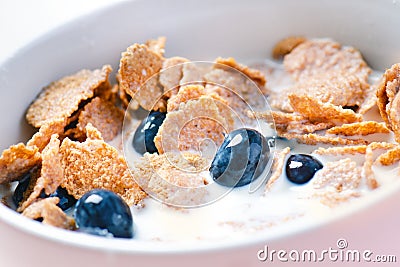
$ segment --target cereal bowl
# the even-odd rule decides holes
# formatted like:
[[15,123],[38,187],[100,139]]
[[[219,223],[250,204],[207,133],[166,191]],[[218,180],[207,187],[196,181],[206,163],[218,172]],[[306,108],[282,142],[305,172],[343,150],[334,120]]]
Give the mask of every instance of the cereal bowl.
[[[167,36],[166,56],[185,56],[193,60],[207,61],[219,57],[233,56],[240,62],[256,62],[269,58],[273,45],[283,38],[293,35],[302,35],[308,37],[327,37],[359,49],[370,66],[375,70],[383,71],[395,63],[400,62],[399,38],[396,25],[400,25],[400,4],[394,1],[304,1],[300,3],[291,1],[187,1],[173,0],[168,2],[153,0],[119,3],[80,18],[50,32],[26,46],[1,65],[0,76],[2,83],[2,125],[1,144],[3,149],[14,143],[27,141],[34,131],[25,121],[25,111],[42,87],[59,78],[84,68],[93,69],[108,63],[117,71],[121,53],[131,44],[160,36]],[[275,224],[283,223],[283,227],[274,227],[269,230],[241,233],[240,228],[234,228],[231,237],[222,239],[202,238],[191,235],[199,224],[204,225],[218,212],[199,214],[187,221],[184,214],[157,218],[161,221],[135,221],[139,230],[141,226],[149,233],[158,229],[158,224],[174,228],[173,234],[181,233],[184,238],[179,242],[165,242],[155,239],[142,241],[104,238],[53,228],[25,218],[4,205],[0,205],[0,226],[2,239],[0,263],[5,266],[45,266],[49,265],[68,266],[75,264],[90,266],[129,266],[133,264],[147,266],[205,266],[254,266],[268,264],[261,258],[267,252],[266,248],[285,251],[312,249],[319,251],[332,247],[337,249],[340,241],[347,241],[346,246],[352,249],[371,250],[378,254],[395,255],[399,253],[396,227],[400,221],[400,217],[394,212],[399,205],[400,182],[394,179],[391,183],[348,205],[315,216],[306,220],[294,220],[284,224],[287,219],[281,217]],[[281,197],[281,203],[262,203],[269,209],[277,208],[276,214],[293,204]],[[204,230],[214,234],[215,228],[204,226]],[[172,221],[173,216],[179,218],[182,222]],[[236,212],[233,210],[224,210],[220,213]],[[274,263],[286,263],[275,258]]]

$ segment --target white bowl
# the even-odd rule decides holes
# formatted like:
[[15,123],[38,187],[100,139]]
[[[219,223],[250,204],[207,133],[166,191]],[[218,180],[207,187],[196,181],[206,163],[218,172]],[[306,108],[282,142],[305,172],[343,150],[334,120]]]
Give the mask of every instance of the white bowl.
[[[120,54],[130,44],[163,35],[168,37],[167,56],[179,55],[194,60],[211,60],[218,56],[233,56],[240,62],[269,57],[273,44],[284,37],[299,34],[311,37],[328,37],[360,49],[369,64],[375,69],[382,70],[400,61],[400,4],[391,0],[379,1],[367,0],[304,1],[276,0],[270,1],[210,0],[194,1],[172,0],[142,0],[116,4],[76,20],[52,31],[26,46],[0,67],[1,94],[0,101],[1,123],[2,129],[0,146],[2,150],[14,143],[27,140],[33,131],[24,120],[24,111],[40,89],[51,81],[84,68],[96,68],[108,62],[117,70]],[[371,194],[369,198],[349,209],[342,209],[333,217],[327,220],[322,219],[311,226],[293,229],[270,236],[258,235],[236,242],[212,242],[195,245],[178,244],[174,246],[153,242],[137,245],[129,241],[116,239],[112,240],[70,232],[45,226],[25,218],[0,204],[0,266],[197,266],[255,266],[264,264],[257,259],[257,252],[266,246],[274,250],[310,249],[321,250],[336,246],[338,238],[345,238],[352,249],[369,249],[379,254],[400,255],[399,226],[400,181],[388,189]]]

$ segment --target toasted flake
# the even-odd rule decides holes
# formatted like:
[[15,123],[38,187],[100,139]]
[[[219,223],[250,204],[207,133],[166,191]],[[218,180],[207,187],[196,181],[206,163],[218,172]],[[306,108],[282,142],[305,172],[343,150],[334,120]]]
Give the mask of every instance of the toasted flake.
[[386,152],[387,153],[382,154],[377,158],[377,162],[378,162],[381,164],[386,166],[391,165],[400,160],[400,146],[396,146],[394,147]]
[[80,113],[79,120],[77,127],[83,132],[86,126],[90,123],[101,132],[101,134],[105,141],[109,141],[116,137],[122,130],[122,126],[124,115],[123,111],[110,102],[102,99],[96,96],[90,103],[85,106],[83,111]]
[[298,82],[293,85],[270,96],[269,100],[272,107],[288,112],[292,112],[293,108],[290,104],[288,96],[291,94],[299,95],[306,95],[311,98],[318,100],[325,103],[330,103],[337,106],[360,106],[365,101],[364,99],[365,95],[369,92],[370,88],[369,84],[362,80],[357,76],[344,73],[325,73],[323,74],[319,74],[308,79]]
[[313,98],[306,95],[301,95],[301,96],[294,94],[289,94],[289,99],[290,103],[294,110],[307,118],[311,121],[332,122],[334,123],[339,122],[350,123],[355,122],[362,121],[362,114],[357,114],[353,111],[349,109],[343,109],[342,107],[338,106],[328,103],[324,103],[318,100]]
[[41,162],[41,156],[37,147],[26,147],[23,143],[19,143],[19,144],[11,146],[11,147],[3,151],[0,160],[0,184],[2,184],[22,179],[23,175]]
[[155,78],[149,79],[161,70],[164,58],[159,53],[152,51],[147,45],[135,44],[127,48],[127,49],[122,55],[120,62],[119,73],[120,76],[119,81],[120,88],[133,98],[144,108],[148,110],[151,110],[157,101],[162,95],[162,87],[157,85],[158,79]]
[[327,130],[326,133],[331,134],[350,136],[357,135],[363,135],[363,136],[371,134],[380,133],[389,133],[389,128],[388,130],[384,123],[380,123],[375,121],[364,121],[362,122],[357,122],[350,124],[342,124],[344,125],[334,127]]
[[360,154],[365,154],[366,152],[367,147],[369,147],[373,150],[377,149],[381,149],[386,150],[391,149],[396,146],[395,144],[384,142],[372,142],[371,144],[367,145],[346,146],[342,147],[334,147],[324,148],[320,147],[317,149],[313,151],[313,153],[321,155],[340,155],[353,154],[351,155]]
[[201,85],[192,84],[194,85],[190,85],[182,86],[179,90],[176,95],[172,96],[168,101],[167,106],[167,110],[168,112],[176,110],[180,109],[179,108],[180,103],[185,103],[190,100],[194,100],[198,99],[202,96],[205,96],[206,94],[204,87]]
[[246,75],[249,78],[255,82],[261,87],[265,86],[266,82],[266,79],[264,74],[258,70],[250,68],[247,66],[237,63],[235,59],[231,57],[229,58],[222,58],[220,57],[215,60],[216,64],[215,67],[218,68],[220,67],[219,64],[226,65],[239,71]]
[[274,59],[279,59],[288,54],[297,46],[307,40],[306,38],[299,36],[290,36],[278,42],[274,47],[272,51],[272,55]]
[[282,173],[286,158],[290,153],[290,147],[287,147],[275,154],[274,161],[271,171],[272,173],[268,181],[267,182],[265,189],[265,193],[269,192],[275,182],[278,180]]
[[197,83],[201,84],[202,82],[204,86],[205,80],[204,76],[212,70],[212,66],[210,64],[198,62],[199,63],[193,62],[195,63],[190,63],[182,65],[182,77],[180,81],[180,85],[183,85]]
[[366,181],[368,188],[372,189],[376,189],[379,185],[375,177],[372,167],[374,161],[373,156],[373,150],[368,146],[366,150],[365,156],[365,160],[362,169],[362,176]]
[[296,81],[307,79],[318,74],[322,74],[328,72],[339,72],[358,76],[361,80],[366,81],[371,70],[363,59],[361,53],[353,47],[341,46],[340,44],[330,40],[324,39],[315,39],[303,42],[297,46],[288,54],[284,58],[283,63],[286,69]]
[[285,126],[285,130],[290,133],[299,133],[301,134],[312,133],[330,128],[334,126],[334,124],[332,123],[326,122],[322,122],[312,123],[307,121],[305,122],[292,122],[286,125]]
[[288,133],[282,132],[278,134],[280,135],[278,136],[289,139],[297,139],[298,142],[310,145],[315,145],[319,143],[324,143],[334,145],[355,145],[366,144],[370,143],[366,140],[362,139],[348,139],[340,137],[323,136],[314,133],[304,134]]
[[78,199],[84,194],[92,189],[101,188],[113,191],[122,197],[129,205],[138,204],[146,195],[135,182],[131,175],[125,160],[116,149],[103,141],[99,132],[90,124],[86,127],[87,133],[87,138],[85,142],[81,143],[72,141],[67,138],[63,140],[60,150],[64,168],[64,179],[62,185],[69,193]]
[[157,134],[154,141],[159,153],[163,153],[176,150],[185,151],[191,149],[196,151],[200,151],[207,147],[207,142],[204,144],[202,143],[208,139],[213,142],[218,146],[222,143],[224,136],[223,134],[229,132],[231,127],[226,120],[221,115],[215,100],[209,97],[205,97],[203,96],[196,100],[191,100],[185,103],[180,103],[179,110],[167,113],[166,117]]
[[65,229],[71,230],[75,230],[75,222],[73,218],[66,215],[57,205],[59,201],[59,197],[51,197],[43,199],[36,201],[23,211],[22,215],[23,215],[31,219],[43,219],[42,223],[45,224]]
[[174,153],[168,152],[160,155],[156,154],[150,154],[146,153],[142,159],[136,164],[133,174],[140,185],[146,192],[167,204],[183,206],[201,204],[207,192],[204,187],[207,184],[206,179],[200,172],[207,169],[209,164],[207,160],[196,154],[188,153]]
[[173,57],[171,58],[167,58],[163,63],[162,69],[159,78],[160,83],[163,87],[163,91],[165,96],[170,97],[178,93],[180,81],[183,75],[183,69],[184,63],[189,62],[186,58],[178,57]]
[[377,98],[376,94],[377,90],[377,85],[375,84],[373,85],[371,85],[369,89],[364,93],[364,100],[360,105],[360,109],[359,107],[358,113],[363,114],[367,113],[370,110],[377,104]]
[[117,84],[112,85],[114,86],[107,87],[103,89],[104,88],[99,88],[97,91],[96,96],[106,101],[108,101],[116,105],[118,104],[117,100],[119,97],[119,85]]
[[204,76],[207,83],[206,88],[207,93],[217,93],[223,98],[228,101],[230,107],[237,112],[245,114],[249,108],[254,109],[258,111],[266,109],[266,100],[260,87],[244,74],[231,68],[215,68]]
[[31,139],[27,142],[27,147],[32,146],[36,147],[41,151],[44,149],[49,142],[53,134],[57,134],[60,135],[64,133],[64,128],[66,125],[66,120],[64,119],[56,119],[58,120],[49,121],[40,127],[39,131],[33,135]]
[[289,113],[277,111],[260,111],[262,112],[248,110],[247,112],[247,116],[252,119],[262,119],[268,122],[272,122],[272,120],[277,124],[284,124],[284,125],[288,124],[292,122],[303,122],[307,121],[307,119],[301,115],[293,113]]
[[[398,136],[400,132],[396,123],[399,120],[396,113],[398,108],[398,93],[400,85],[400,63],[397,64],[394,64],[391,68],[386,70],[380,82],[376,93],[377,99],[377,104],[382,118],[385,122],[388,128],[394,131],[397,142],[400,138]],[[397,98],[397,100],[394,99]]]
[[155,39],[151,39],[146,41],[145,45],[152,51],[159,54],[159,55],[163,56],[165,51],[166,37],[162,36]]
[[362,169],[358,166],[356,162],[348,158],[326,163],[324,167],[316,173],[313,179],[313,184],[314,188],[318,189],[325,188],[331,188],[338,192],[349,190],[357,189],[359,187],[361,180],[361,175]]
[[93,97],[97,88],[105,86],[109,86],[108,77],[112,70],[109,65],[104,65],[101,70],[99,69],[93,71],[87,70],[83,70],[73,75],[65,77],[55,82],[44,88],[37,98],[30,106],[26,114],[27,121],[33,126],[38,128],[50,121],[60,120],[69,118],[75,111],[77,111],[81,102]]
[[37,199],[38,199],[43,189],[47,195],[54,193],[57,188],[62,182],[64,177],[64,173],[62,164],[61,160],[61,156],[59,153],[60,140],[58,139],[58,135],[54,134],[46,147],[44,149],[42,153],[42,163],[40,172],[40,176],[37,180],[33,189],[33,192],[31,193],[26,201],[21,204],[17,211],[22,211],[30,205]]

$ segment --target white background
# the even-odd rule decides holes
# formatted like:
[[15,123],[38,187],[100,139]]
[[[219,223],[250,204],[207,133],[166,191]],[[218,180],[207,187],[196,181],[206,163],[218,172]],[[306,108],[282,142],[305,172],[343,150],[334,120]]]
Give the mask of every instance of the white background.
[[52,29],[76,17],[113,3],[120,2],[124,0],[0,0],[0,62],[11,56],[20,48],[27,44],[34,39]]

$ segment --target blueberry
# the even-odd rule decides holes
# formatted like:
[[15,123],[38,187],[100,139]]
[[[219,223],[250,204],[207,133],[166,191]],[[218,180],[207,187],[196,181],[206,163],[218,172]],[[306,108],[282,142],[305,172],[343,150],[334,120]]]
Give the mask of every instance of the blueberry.
[[230,187],[239,187],[249,184],[261,174],[268,162],[270,150],[265,137],[255,130],[251,129],[242,128],[233,131],[226,136],[222,144],[217,151],[209,170],[213,180],[219,184]]
[[121,197],[110,191],[101,189],[94,189],[96,190],[89,191],[78,200],[75,206],[74,215],[79,230],[86,233],[104,236],[110,236],[111,233],[114,237],[127,238],[133,238],[133,221],[131,212],[129,207]]
[[58,187],[56,191],[49,196],[52,197],[57,197],[60,199],[58,204],[56,205],[59,206],[64,211],[70,208],[75,205],[76,201],[77,201],[72,195],[68,194],[68,192],[65,188],[59,187]]
[[323,168],[322,163],[313,157],[309,155],[303,154],[294,154],[289,157],[286,164],[286,175],[289,180],[294,183],[299,184],[303,184],[309,182],[313,177],[317,171]]
[[30,173],[27,173],[19,182],[14,192],[12,197],[14,204],[18,206],[21,201],[23,200],[24,196],[24,194],[28,188],[30,183],[31,177]]
[[154,138],[157,134],[158,130],[160,126],[163,122],[167,114],[162,112],[156,111],[151,111],[148,117],[143,120],[136,130],[133,140],[133,146],[136,151],[141,154],[144,154],[145,152],[154,153],[158,152],[156,147],[154,143]]

